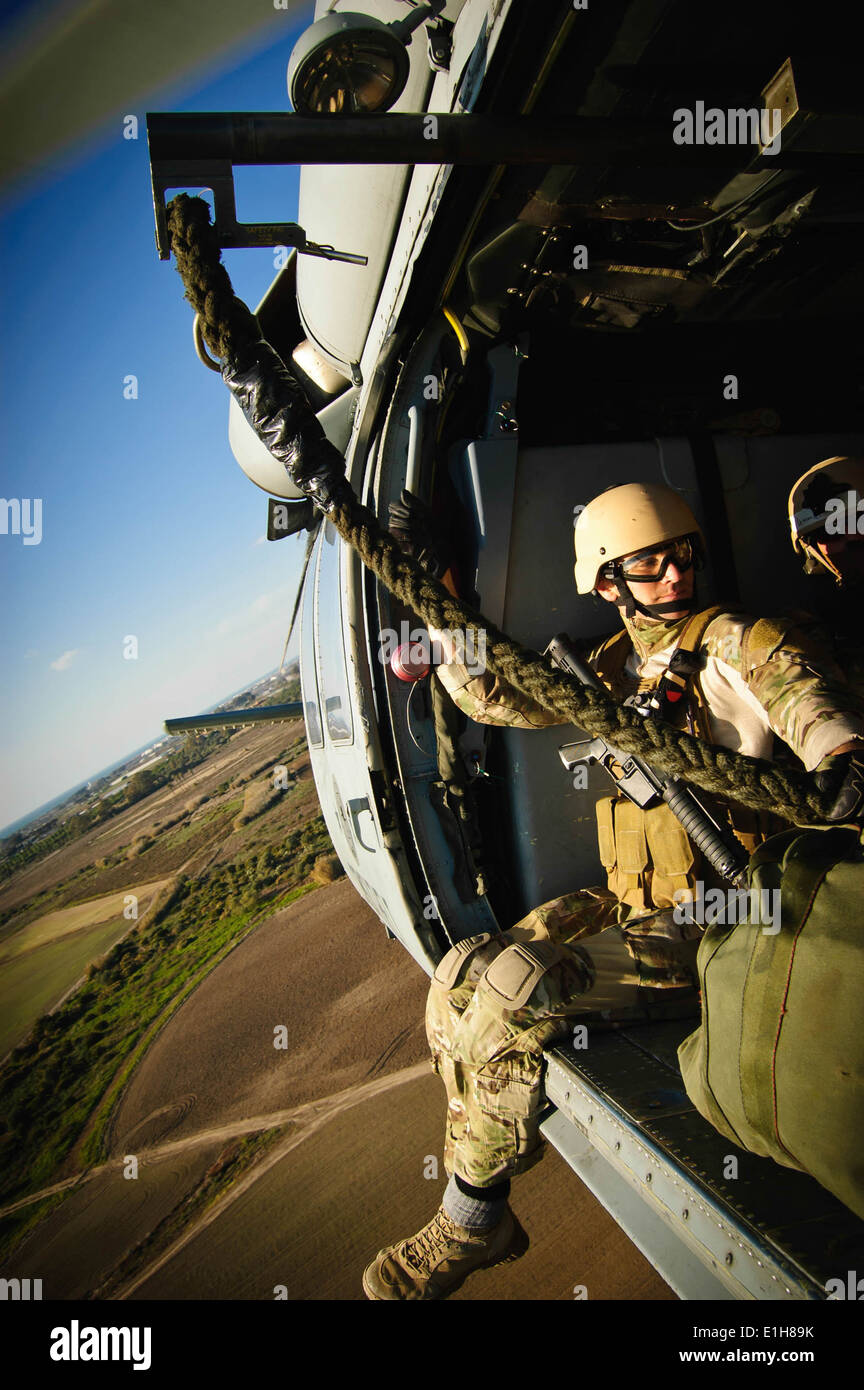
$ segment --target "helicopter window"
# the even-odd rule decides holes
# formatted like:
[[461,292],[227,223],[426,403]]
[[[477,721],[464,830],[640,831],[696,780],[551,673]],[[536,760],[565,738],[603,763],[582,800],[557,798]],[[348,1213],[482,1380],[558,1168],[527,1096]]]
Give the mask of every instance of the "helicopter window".
[[315,591],[313,563],[306,583],[301,616],[301,680],[305,719],[310,746],[322,748],[323,742],[314,654],[313,610]]
[[341,610],[340,563],[341,547],[335,530],[328,522],[323,532],[317,578],[316,633],[319,687],[323,701],[327,731],[331,741],[335,743],[349,743],[353,741],[353,729],[345,660]]

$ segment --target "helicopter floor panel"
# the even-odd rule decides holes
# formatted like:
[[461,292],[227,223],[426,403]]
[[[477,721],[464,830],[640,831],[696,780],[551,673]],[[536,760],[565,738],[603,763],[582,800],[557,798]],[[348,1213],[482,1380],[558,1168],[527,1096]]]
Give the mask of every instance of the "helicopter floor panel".
[[[686,1096],[677,1060],[677,1047],[694,1027],[694,1020],[649,1023],[614,1031],[592,1032],[587,1049],[559,1046],[548,1050],[547,1096],[559,1111],[667,1224],[737,1298],[825,1299],[828,1279],[846,1280],[848,1271],[864,1267],[864,1223],[811,1177],[737,1148],[704,1120]],[[564,1131],[548,1125],[543,1131],[581,1173],[558,1140]]]

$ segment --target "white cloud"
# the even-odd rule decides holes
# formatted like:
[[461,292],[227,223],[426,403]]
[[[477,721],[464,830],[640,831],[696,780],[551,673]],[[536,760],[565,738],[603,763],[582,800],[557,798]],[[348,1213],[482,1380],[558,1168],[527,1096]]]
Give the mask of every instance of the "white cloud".
[[65,652],[58,658],[50,663],[51,668],[58,671],[64,671],[70,666],[72,661],[79,653],[81,649],[72,649]]

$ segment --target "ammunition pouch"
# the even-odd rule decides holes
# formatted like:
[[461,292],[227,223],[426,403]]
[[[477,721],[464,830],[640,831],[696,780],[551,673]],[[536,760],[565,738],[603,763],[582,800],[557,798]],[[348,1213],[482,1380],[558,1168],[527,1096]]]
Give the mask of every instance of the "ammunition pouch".
[[695,854],[683,827],[665,802],[645,811],[627,798],[610,797],[599,800],[596,805],[600,857],[606,871],[609,889],[635,914],[673,906],[696,898]]
[[[683,827],[665,801],[647,811],[623,797],[608,797],[596,802],[599,852],[611,892],[636,915],[692,901],[697,897],[696,883],[701,881],[708,887],[715,887],[723,882],[714,870],[692,846]],[[700,792],[701,799],[720,824],[728,824],[749,855],[785,823],[771,813],[760,813]]]

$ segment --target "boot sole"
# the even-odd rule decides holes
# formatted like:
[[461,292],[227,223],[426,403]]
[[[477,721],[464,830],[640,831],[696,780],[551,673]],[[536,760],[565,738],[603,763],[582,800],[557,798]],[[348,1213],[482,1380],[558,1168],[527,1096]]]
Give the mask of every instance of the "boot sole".
[[[514,1215],[513,1220],[514,1228],[510,1243],[504,1253],[479,1263],[467,1270],[444,1292],[431,1292],[426,1299],[419,1299],[415,1301],[430,1301],[444,1299],[461,1288],[467,1278],[479,1270],[493,1268],[514,1262],[525,1254],[531,1243],[528,1236]],[[384,1299],[372,1291],[367,1281],[368,1269],[363,1273],[362,1284],[365,1295],[371,1301],[401,1301]]]

